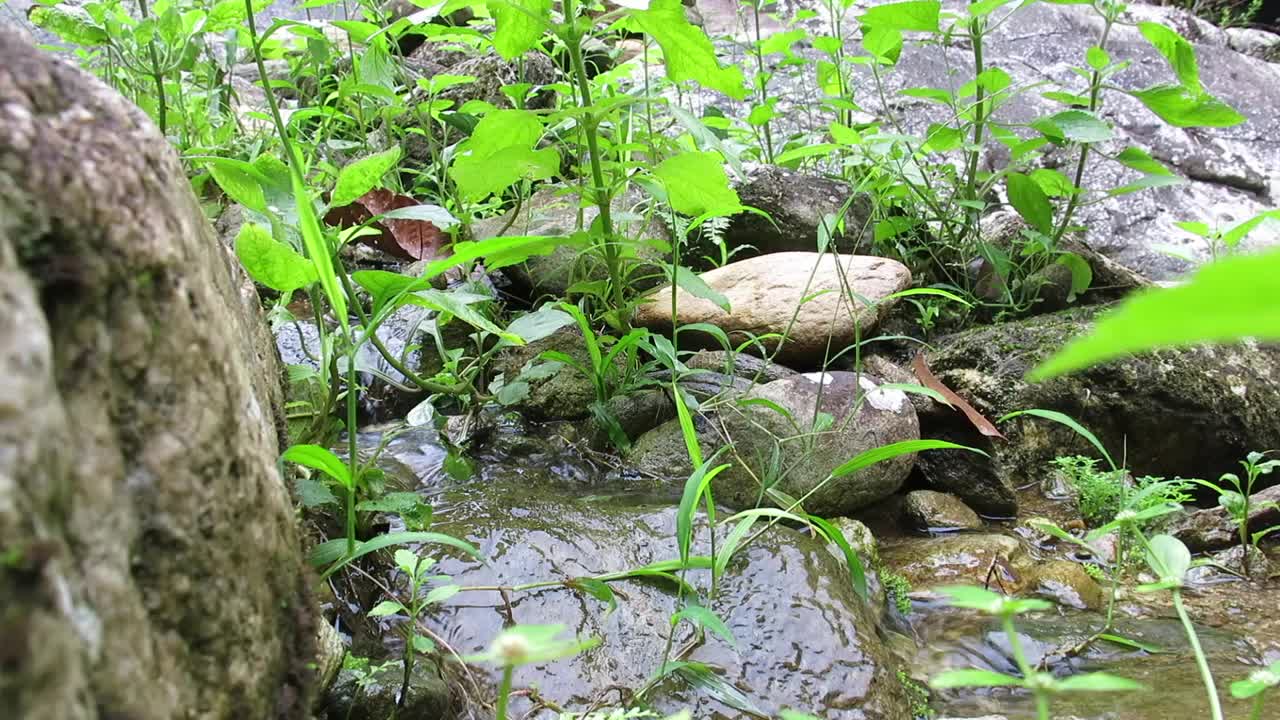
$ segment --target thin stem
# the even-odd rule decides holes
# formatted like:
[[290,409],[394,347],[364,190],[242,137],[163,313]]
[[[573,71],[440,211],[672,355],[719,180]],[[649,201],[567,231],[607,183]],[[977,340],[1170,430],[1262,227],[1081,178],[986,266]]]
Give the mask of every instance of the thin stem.
[[1172,590],[1174,607],[1184,628],[1195,657],[1197,666],[1208,697],[1212,720],[1223,720],[1222,710],[1216,686],[1206,658],[1193,625],[1183,605],[1180,587]]
[[1050,709],[1050,700],[1048,695],[1042,691],[1036,691],[1034,694],[1037,708],[1038,720],[1051,720]]
[[[594,200],[598,209],[604,241],[603,250],[606,266],[609,274],[611,297],[615,310],[621,310],[624,304],[620,254],[615,243],[615,234],[611,214],[610,199],[606,190],[597,134],[599,121],[593,110],[589,82],[581,49],[582,32],[578,30],[575,0],[566,0],[563,4],[565,20],[564,41],[570,54],[572,65],[584,111],[583,129],[587,141],[593,188]],[[630,323],[624,318],[618,318],[624,327]]]
[[1262,716],[1262,712],[1264,705],[1264,701],[1265,693],[1260,693],[1254,697],[1255,699],[1251,709],[1249,720],[1261,720]]
[[495,716],[497,720],[506,720],[508,703],[513,681],[514,666],[508,665],[503,668],[503,675],[499,689],[497,700]]
[[356,497],[359,480],[358,442],[357,431],[357,407],[358,395],[356,385],[356,366],[355,357],[357,346],[353,346],[348,353],[347,362],[347,386],[346,393],[349,466],[351,482],[348,488],[346,515],[347,555],[354,555],[356,536]]
[[[970,24],[970,36],[974,61],[975,87],[974,121],[972,137],[972,146],[969,152],[965,181],[965,200],[977,201],[976,191],[977,175],[986,118],[985,87],[980,79],[985,69],[983,51],[984,21],[980,18],[974,18]],[[974,207],[966,207],[966,234],[971,237],[977,226],[979,210]]]
[[[755,41],[754,53],[757,69],[756,83],[758,87],[762,105],[767,105],[768,100],[767,81],[764,70],[760,18],[760,3],[764,0],[752,0],[751,5],[754,23]],[[766,159],[771,165],[774,161],[774,151],[771,130],[771,120],[767,120],[763,127],[766,144]]]
[[[167,135],[167,106],[163,75],[154,33],[148,45],[148,52],[151,65],[151,75],[157,87],[157,100],[158,124],[162,135]],[[149,12],[147,0],[139,0],[140,15],[145,22],[149,17]]]

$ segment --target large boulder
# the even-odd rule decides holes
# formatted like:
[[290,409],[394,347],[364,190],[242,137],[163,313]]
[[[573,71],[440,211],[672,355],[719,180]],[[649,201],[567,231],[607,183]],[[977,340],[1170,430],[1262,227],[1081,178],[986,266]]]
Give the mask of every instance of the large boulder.
[[[1248,122],[1233,127],[1184,129],[1167,125],[1130,96],[1113,90],[1104,93],[1103,116],[1115,125],[1115,138],[1099,147],[1111,155],[1130,145],[1144,150],[1188,180],[1182,184],[1104,198],[1081,209],[1076,218],[1092,248],[1154,279],[1169,279],[1184,272],[1187,263],[1161,251],[1165,244],[1200,261],[1209,255],[1207,244],[1173,225],[1186,219],[1224,228],[1278,204],[1280,194],[1280,96],[1280,65],[1238,52],[1240,40],[1179,8],[1130,3],[1120,22],[1112,27],[1106,49],[1114,61],[1132,63],[1124,70],[1108,78],[1108,84],[1127,90],[1177,82],[1169,66],[1135,26],[1138,21],[1156,21],[1174,28],[1192,42],[1206,89],[1244,115]],[[1032,3],[1019,6],[1012,16],[995,24],[983,43],[985,65],[1008,72],[1013,88],[1063,86],[1072,93],[1086,93],[1088,83],[1074,72],[1085,64],[1085,51],[1097,43],[1104,23],[1091,6]],[[894,69],[877,68],[878,82],[868,64],[855,67],[853,100],[870,114],[897,119],[889,133],[899,133],[899,127],[920,137],[932,122],[949,122],[954,111],[941,104],[900,94],[905,88],[957,89],[974,78],[971,70],[955,71],[969,55],[968,49],[937,41],[913,42],[909,39]],[[831,113],[813,111],[814,99],[824,96],[807,64],[791,63],[779,55],[770,71],[769,97],[777,103],[773,127],[775,139],[793,133],[824,143]],[[1001,106],[997,120],[1014,126],[1067,109],[1036,92],[1018,93]],[[1137,174],[1110,161],[1093,162],[1084,179],[1085,187],[1104,191],[1133,181]],[[729,102],[713,91],[697,91],[684,95],[696,115],[712,105],[745,117],[751,106]],[[798,0],[781,5],[783,21],[801,11],[817,11],[810,23],[828,23],[826,3]],[[1041,163],[1069,174],[1075,169],[1074,152],[1047,152]],[[1255,230],[1248,243],[1256,246],[1280,242],[1280,222]],[[738,13],[737,7],[722,0],[698,0],[703,17]],[[985,170],[1003,168],[1009,157],[993,141]],[[861,37],[857,9],[845,14],[845,38]],[[820,52],[796,45],[794,53],[815,60],[826,59]],[[946,0],[943,9],[964,16],[964,2]],[[858,120],[875,120],[865,113]]]
[[[695,424],[704,458],[725,447],[718,461],[733,464],[712,481],[716,500],[737,508],[749,508],[761,504],[791,504],[766,492],[766,485],[793,499],[803,499],[803,508],[812,513],[833,518],[886,498],[900,488],[913,467],[913,455],[904,455],[837,478],[827,479],[831,471],[862,452],[895,442],[920,438],[914,407],[902,391],[880,388],[877,379],[867,374],[835,372],[791,377],[756,386],[733,402],[709,404],[707,410],[697,415]],[[679,422],[672,420],[639,437],[627,459],[644,472],[672,480],[680,486],[692,471]]]
[[[910,286],[911,273],[903,264],[886,258],[807,252],[788,252],[759,256],[731,263],[700,275],[707,285],[727,299],[730,309],[728,313],[712,301],[697,297],[681,288],[676,292],[678,325],[706,323],[720,327],[735,345],[756,337],[786,335],[780,347],[776,336],[748,346],[752,352],[777,350],[778,361],[797,366],[820,367],[825,357],[833,357],[861,338],[869,335],[892,303],[885,298]],[[671,328],[671,286],[665,286],[652,293],[637,310],[634,323],[666,334]],[[683,335],[686,340],[715,344],[710,335],[688,332]]]
[[33,720],[306,717],[312,655],[311,604],[290,495],[276,470],[282,424],[279,368],[253,287],[206,221],[175,153],[143,113],[89,74],[50,58],[0,28],[0,291],[6,309],[0,315],[0,542],[6,559],[0,574],[0,634],[4,639],[0,702],[8,715]]
[[[1041,383],[1026,383],[1025,374],[1074,336],[1088,329],[1096,311],[1079,309],[959,333],[940,339],[926,357],[935,376],[992,421],[1015,410],[1038,408],[1066,413],[1096,435],[1118,463],[1123,460],[1135,475],[1196,477],[1216,480],[1223,472],[1239,470],[1239,461],[1252,451],[1280,446],[1280,347],[1253,343],[1160,351],[1113,361]],[[956,494],[979,512],[997,515],[1012,514],[1016,508],[1014,488],[1045,478],[1054,456],[1097,453],[1085,439],[1059,423],[1027,416],[1000,426],[1008,441],[981,436],[961,413],[936,404],[921,416],[922,434],[981,448],[990,453],[989,457],[971,453],[922,453],[918,466],[934,488]]]
[[[691,648],[681,659],[710,665],[719,677],[768,718],[786,707],[833,720],[897,720],[908,717],[905,696],[868,606],[853,593],[848,574],[823,544],[797,531],[775,527],[739,552],[721,578],[716,596],[703,600],[723,621],[738,642],[735,649],[711,631],[697,644],[687,623],[677,629],[672,648]],[[628,570],[676,557],[676,510],[671,503],[651,505],[622,496],[567,499],[560,488],[541,486],[531,476],[490,482],[445,496],[452,511],[434,529],[466,538],[486,553],[488,563],[446,558],[435,568],[462,586],[510,587],[532,582],[565,580]],[[662,662],[671,616],[679,607],[675,588],[668,584],[636,579],[612,583],[617,609],[581,591],[557,584],[530,592],[477,591],[448,603],[427,622],[462,655],[483,651],[503,628],[514,623],[564,625],[569,633],[601,638],[601,645],[570,659],[521,667],[515,674],[516,688],[536,686],[540,696],[575,711],[612,698],[611,688],[640,688]],[[711,692],[700,692],[678,681],[662,684],[647,698],[664,712],[688,708],[695,717],[743,717],[743,713],[727,706]],[[706,589],[710,579],[705,571],[690,571],[684,580]],[[707,554],[706,529],[701,527],[693,552]],[[515,697],[512,710],[522,716],[531,704],[527,697]],[[496,685],[500,673],[490,670],[486,677]]]

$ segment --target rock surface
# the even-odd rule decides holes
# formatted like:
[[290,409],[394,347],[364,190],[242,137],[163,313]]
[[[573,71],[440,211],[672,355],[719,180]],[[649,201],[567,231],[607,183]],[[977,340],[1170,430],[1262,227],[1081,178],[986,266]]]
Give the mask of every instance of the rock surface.
[[928,490],[916,490],[906,494],[903,503],[903,510],[909,522],[918,530],[935,530],[978,529],[984,526],[979,516],[958,498],[949,494]]
[[[868,337],[890,304],[880,300],[911,285],[911,271],[894,260],[875,257],[788,251],[734,262],[701,275],[703,280],[727,299],[731,310],[727,313],[709,300],[698,298],[682,289],[677,291],[678,324],[709,323],[723,329],[735,346],[751,338],[776,333],[788,336],[777,355],[779,361],[806,367],[819,367],[825,355],[836,355],[860,337]],[[661,332],[670,332],[671,289],[666,285],[649,296],[650,302],[638,307],[634,323]],[[763,343],[771,352],[779,341],[766,339]],[[701,342],[715,342],[708,336],[698,332]],[[847,293],[854,293],[860,299],[854,302]],[[684,334],[693,343],[695,333]],[[802,305],[802,299],[817,295]],[[761,352],[754,343],[750,350]],[[856,312],[851,312],[851,304],[856,304]]]
[[[817,374],[787,378],[755,387],[737,400],[705,414],[697,414],[695,425],[705,458],[724,446],[729,448],[717,459],[734,465],[713,479],[715,499],[738,509],[773,504],[790,505],[766,493],[761,480],[795,500],[803,498],[806,511],[826,517],[841,515],[881,500],[898,490],[911,470],[914,455],[904,455],[828,481],[831,471],[863,451],[895,442],[919,438],[914,408],[901,391],[880,389],[877,381],[867,374],[828,372],[820,386]],[[692,470],[678,421],[670,421],[641,436],[626,458],[636,467],[682,486]],[[818,433],[810,431],[818,414],[826,414],[819,421]]]
[[[1170,532],[1180,539],[1193,551],[1215,550],[1230,547],[1239,543],[1238,526],[1223,507],[1214,507],[1194,511],[1178,519]],[[1280,484],[1255,493],[1251,497],[1251,506],[1249,516],[1249,529],[1252,534],[1280,524],[1280,507],[1274,504],[1280,503]]]
[[[720,581],[720,590],[710,607],[721,617],[739,643],[736,651],[712,633],[684,659],[708,664],[768,717],[786,707],[837,720],[898,720],[908,716],[905,697],[866,605],[853,595],[847,574],[821,543],[794,531],[776,528],[739,552]],[[468,539],[486,554],[488,565],[446,558],[437,568],[459,584],[488,586],[573,578],[626,570],[675,557],[675,506],[634,504],[623,498],[564,499],[529,482],[492,484],[449,497],[450,511],[436,529]],[[619,607],[610,613],[600,600],[562,587],[511,594],[509,608],[498,592],[467,593],[465,601],[452,601],[429,621],[463,655],[484,650],[510,619],[523,624],[560,624],[582,637],[601,637],[601,645],[576,657],[521,669],[516,674],[517,687],[536,685],[543,696],[571,708],[587,707],[611,687],[639,687],[661,662],[669,615],[676,609],[675,589],[651,582],[611,582]],[[651,698],[661,711],[689,710],[697,717],[737,717],[742,714],[681,683],[662,684]],[[687,624],[677,630],[675,647],[680,648],[692,635]],[[709,580],[700,570],[685,579],[702,588]],[[527,698],[515,698],[513,708],[520,715],[528,708]],[[706,553],[705,541],[697,542],[693,552]]]
[[0,572],[0,635],[5,639],[0,701],[7,714],[32,720],[307,717],[314,615],[290,497],[278,474],[281,378],[255,291],[202,213],[177,156],[144,114],[90,75],[47,56],[0,28],[0,293],[6,300],[0,323],[0,538],[10,562]]
[[935,538],[905,538],[881,544],[880,557],[885,566],[902,575],[915,591],[928,591],[935,588],[953,585],[989,586],[1013,595],[1025,588],[1031,566],[1031,559],[1017,539],[1005,535],[964,533]]
[[[1240,460],[1258,448],[1280,447],[1280,347],[1247,342],[1241,345],[1165,350],[1118,360],[1038,384],[1026,383],[1024,375],[1073,336],[1086,330],[1096,310],[1078,309],[959,333],[938,340],[927,360],[936,377],[992,421],[1012,411],[1038,407],[1067,414],[1095,434],[1115,458],[1125,457],[1132,472],[1139,476],[1218,478],[1223,472],[1238,470]],[[1013,487],[1044,479],[1054,456],[1078,454],[1096,456],[1093,446],[1069,428],[1048,420],[1026,417],[1000,425],[1009,441],[981,437],[961,414],[937,404],[921,416],[922,436],[950,440],[989,451],[990,458],[972,453],[922,453],[918,467],[933,487],[956,494],[983,514],[1008,515],[1016,508]]]

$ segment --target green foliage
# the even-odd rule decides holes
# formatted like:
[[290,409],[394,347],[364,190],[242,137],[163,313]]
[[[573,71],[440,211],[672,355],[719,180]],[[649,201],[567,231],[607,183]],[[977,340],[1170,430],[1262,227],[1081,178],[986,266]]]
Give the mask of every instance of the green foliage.
[[1192,500],[1189,491],[1193,482],[1179,479],[1170,481],[1149,476],[1132,479],[1126,470],[1100,470],[1096,459],[1079,456],[1056,457],[1053,463],[1075,492],[1080,513],[1086,522],[1095,527],[1111,522],[1121,510],[1128,509],[1138,512],[1171,503],[1183,504]]

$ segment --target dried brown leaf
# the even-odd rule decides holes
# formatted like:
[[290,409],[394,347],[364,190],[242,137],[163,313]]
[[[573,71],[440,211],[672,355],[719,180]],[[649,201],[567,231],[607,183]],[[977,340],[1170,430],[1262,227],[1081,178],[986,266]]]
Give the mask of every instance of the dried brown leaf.
[[[444,248],[450,241],[450,236],[429,221],[408,219],[385,219],[372,223],[371,227],[378,230],[378,234],[361,237],[359,241],[378,249],[394,257],[410,260],[429,260],[444,256]],[[363,223],[376,216],[398,209],[416,206],[421,203],[411,197],[383,189],[375,189],[365,194],[349,205],[331,209],[324,218],[327,223],[345,228]]]
[[995,426],[992,422],[976,410],[964,399],[937,379],[928,367],[924,352],[922,352],[917,354],[912,363],[912,369],[920,384],[941,394],[947,401],[960,410],[981,434],[988,437],[997,437],[1003,439],[1007,439]]

